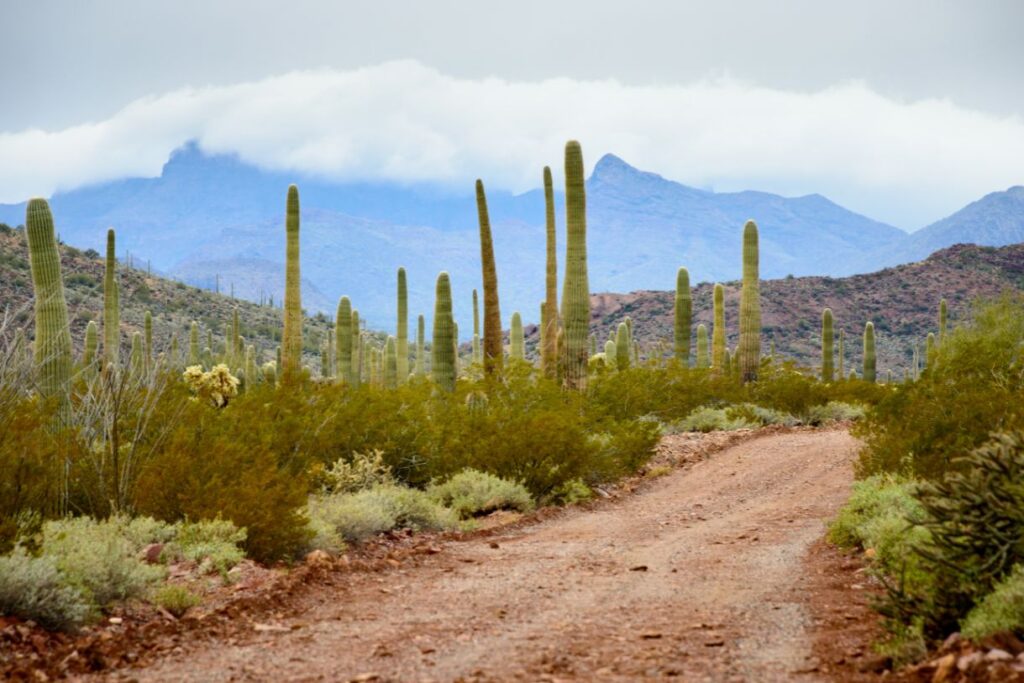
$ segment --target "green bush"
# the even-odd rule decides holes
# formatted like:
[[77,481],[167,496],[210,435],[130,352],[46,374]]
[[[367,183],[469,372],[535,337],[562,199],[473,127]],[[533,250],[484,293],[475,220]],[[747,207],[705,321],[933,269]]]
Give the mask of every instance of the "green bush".
[[177,584],[165,584],[155,591],[151,597],[151,602],[165,609],[176,617],[181,617],[189,608],[200,604],[200,598],[185,587]]
[[324,472],[322,487],[326,493],[351,493],[381,485],[391,484],[395,481],[390,467],[384,462],[383,453],[379,450],[375,450],[368,454],[355,453],[350,460],[340,459]]
[[790,426],[800,425],[801,421],[792,415],[778,410],[763,407],[750,403],[745,403],[729,407],[726,412],[729,418],[736,419],[759,426],[779,425]]
[[729,409],[706,406],[694,411],[684,419],[677,423],[678,429],[682,431],[695,432],[730,431],[741,429],[752,429],[758,427],[758,423],[751,421],[740,415],[730,415]]
[[72,630],[88,622],[95,614],[94,606],[81,589],[68,584],[60,570],[54,557],[32,557],[21,547],[16,547],[12,553],[0,557],[0,614],[14,616],[34,621],[49,629]]
[[856,427],[854,433],[866,443],[858,466],[861,474],[897,471],[907,462],[915,476],[936,480],[955,467],[954,459],[980,445],[994,432],[1005,431],[1024,426],[1024,351],[1024,294],[1005,294],[1001,299],[977,304],[971,323],[957,328],[946,336],[929,367],[916,382],[894,385]]
[[854,421],[862,419],[866,412],[864,406],[838,401],[830,401],[826,404],[813,406],[808,410],[806,421],[810,425],[817,426],[840,421]]
[[148,564],[138,557],[138,551],[124,534],[122,522],[117,518],[99,521],[81,517],[46,522],[42,528],[40,546],[41,557],[52,559],[68,584],[79,589],[93,602],[103,608],[116,601],[144,595],[150,586],[164,576],[165,570],[161,567]]
[[462,519],[471,517],[482,516],[498,510],[512,510],[520,512],[527,512],[533,509],[533,501],[528,490],[519,483],[507,481],[490,474],[471,469],[467,469],[455,475],[445,482],[431,485],[427,490],[427,494],[442,506],[453,509]]
[[1018,636],[1024,635],[1024,565],[1016,565],[1013,571],[1003,580],[971,610],[961,624],[962,633],[969,638],[977,640],[1002,632],[1011,632]]
[[435,502],[426,492],[397,485],[381,485],[373,488],[351,493],[320,495],[312,497],[309,503],[309,516],[313,521],[314,527],[321,530],[332,529],[345,540],[360,541],[382,532],[398,528],[411,528],[415,530],[443,530],[457,528],[458,516],[452,511]]
[[222,519],[196,521],[179,523],[170,553],[198,563],[207,563],[222,574],[242,560],[246,555],[239,546],[246,540],[247,530],[237,528],[231,521]]

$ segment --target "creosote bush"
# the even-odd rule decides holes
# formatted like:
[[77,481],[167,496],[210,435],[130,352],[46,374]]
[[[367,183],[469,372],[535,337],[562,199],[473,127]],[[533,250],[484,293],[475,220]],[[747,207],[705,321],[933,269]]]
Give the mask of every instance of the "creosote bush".
[[529,512],[533,507],[533,500],[528,490],[519,483],[508,481],[487,473],[471,469],[467,469],[455,475],[443,483],[432,484],[427,490],[428,495],[442,505],[452,509],[463,519],[485,515],[498,510],[511,510],[519,512]]

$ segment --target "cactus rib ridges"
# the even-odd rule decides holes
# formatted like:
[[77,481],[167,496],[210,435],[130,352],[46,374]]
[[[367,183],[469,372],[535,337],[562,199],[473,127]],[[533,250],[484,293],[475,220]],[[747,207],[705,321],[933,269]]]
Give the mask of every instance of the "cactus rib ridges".
[[740,310],[740,334],[738,350],[739,371],[741,380],[747,382],[756,380],[760,362],[760,343],[761,321],[759,285],[759,257],[758,228],[754,221],[748,220],[744,227],[743,242],[743,275]]
[[542,346],[541,351],[542,369],[546,377],[553,379],[557,378],[557,345],[558,311],[556,229],[553,183],[550,167],[545,166],[543,172],[545,205],[546,245],[546,260],[545,299],[543,304],[542,325]]
[[696,368],[706,368],[710,367],[709,349],[707,327],[703,324],[699,324],[697,328],[696,363]]
[[409,372],[408,323],[408,303],[407,280],[405,268],[399,267],[397,275],[397,300],[398,315],[396,336],[397,380],[400,384],[408,379]]
[[863,362],[862,377],[865,382],[876,383],[876,359],[875,336],[874,326],[872,322],[866,322],[863,338]]
[[834,379],[834,341],[833,318],[832,311],[828,308],[824,308],[822,315],[822,347],[821,376],[823,382],[832,382]]
[[512,314],[510,332],[510,358],[516,360],[525,360],[525,343],[523,326],[520,313],[517,311]]
[[588,364],[587,343],[590,319],[590,301],[587,265],[586,222],[586,202],[582,153],[579,143],[571,140],[565,146],[566,228],[567,233],[565,267],[561,307],[562,331],[561,351],[564,382],[567,388],[585,391],[588,375]]
[[680,267],[677,272],[677,279],[674,306],[674,355],[676,359],[685,365],[689,366],[691,347],[692,301],[688,270],[684,267]]
[[119,297],[119,288],[117,280],[116,261],[116,241],[115,232],[111,227],[107,233],[104,281],[103,347],[104,365],[111,364],[116,366],[119,361],[120,342]]
[[301,298],[300,251],[299,235],[300,231],[300,212],[298,188],[291,184],[288,189],[286,207],[286,263],[284,324],[282,348],[281,382],[286,383],[297,381],[302,378],[302,332],[303,318]]
[[727,352],[726,343],[726,334],[724,304],[724,287],[720,284],[715,284],[713,292],[713,316],[712,339],[712,353],[711,363],[716,375],[726,371]]
[[483,183],[479,178],[476,182],[476,194],[479,224],[483,286],[483,327],[482,350],[485,373],[489,375],[500,372],[503,364],[503,336],[499,303],[498,285],[491,229]]
[[352,309],[350,299],[346,296],[342,296],[339,300],[336,311],[335,324],[335,338],[337,370],[336,382],[346,382],[354,386],[352,355],[353,357],[353,349]]
[[441,272],[437,278],[436,287],[435,309],[433,323],[431,370],[434,380],[439,387],[446,391],[453,391],[455,387],[456,372],[455,365],[455,357],[456,343],[454,332],[454,322],[452,314],[452,305],[450,277],[447,272]]

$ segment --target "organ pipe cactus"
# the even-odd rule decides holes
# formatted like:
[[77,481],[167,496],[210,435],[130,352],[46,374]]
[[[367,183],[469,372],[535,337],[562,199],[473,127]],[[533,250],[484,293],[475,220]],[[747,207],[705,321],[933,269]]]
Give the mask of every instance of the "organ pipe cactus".
[[117,282],[115,232],[111,227],[107,233],[104,285],[103,342],[104,365],[114,364],[115,368],[119,361],[120,341],[120,329],[119,286]]
[[26,226],[35,304],[35,357],[40,392],[44,397],[56,399],[58,408],[57,419],[59,425],[65,425],[70,418],[70,383],[72,364],[72,346],[67,307],[61,273],[60,260],[52,215],[45,199],[36,198],[29,201],[26,211]]
[[415,375],[419,377],[424,376],[426,371],[425,364],[425,317],[420,313],[417,323],[417,339],[416,348],[415,371]]
[[543,171],[545,207],[546,243],[546,261],[545,298],[542,308],[541,353],[542,369],[547,378],[557,379],[557,342],[558,316],[557,267],[555,209],[552,176],[550,168],[545,166]]
[[565,149],[566,216],[567,237],[564,280],[561,305],[562,331],[561,351],[565,387],[577,390],[585,390],[588,374],[587,338],[589,333],[590,313],[590,301],[587,265],[586,224],[586,203],[582,152],[578,141],[569,141]]
[[335,324],[335,336],[337,371],[337,379],[339,383],[346,382],[352,385],[356,384],[353,375],[353,342],[354,336],[352,327],[353,317],[351,302],[347,296],[342,296],[339,300],[336,311]]
[[713,292],[713,316],[712,339],[712,353],[711,364],[716,374],[720,374],[724,371],[727,351],[726,344],[726,333],[724,303],[724,286],[716,283]]
[[514,360],[525,360],[525,347],[524,332],[520,313],[517,311],[512,314],[510,333],[510,358]]
[[688,270],[684,267],[680,267],[677,272],[677,277],[674,307],[674,357],[685,366],[689,366],[691,345],[692,305],[692,298]]
[[438,275],[436,285],[435,308],[433,323],[431,370],[434,381],[443,391],[453,391],[455,387],[456,372],[455,367],[455,357],[456,341],[454,335],[454,322],[452,312],[451,285],[448,272],[443,272]]
[[748,220],[744,227],[743,242],[743,276],[740,307],[740,334],[738,352],[740,377],[743,382],[756,381],[760,362],[760,343],[761,321],[759,285],[759,259],[758,228],[754,221]]
[[876,359],[875,336],[874,326],[872,322],[867,322],[865,328],[863,338],[863,361],[862,378],[866,381],[872,383],[876,383]]
[[483,283],[483,340],[482,349],[484,369],[487,375],[492,375],[501,371],[503,362],[503,336],[499,304],[498,287],[492,235],[483,183],[479,178],[476,182],[476,195],[478,211]]
[[291,184],[288,189],[286,207],[286,269],[283,335],[282,339],[281,378],[282,383],[286,384],[301,380],[302,368],[301,364],[303,344],[302,339],[303,316],[301,298],[300,247],[299,237],[300,229],[300,209],[298,188]]
[[696,368],[706,368],[710,367],[710,360],[709,355],[707,327],[703,324],[699,324],[697,328],[696,363]]
[[828,308],[824,308],[822,316],[822,356],[821,373],[822,381],[827,382],[832,382],[834,378],[834,343],[833,316],[832,311]]
[[409,374],[408,322],[408,302],[406,269],[399,267],[397,276],[398,318],[396,332],[396,342],[397,382],[405,382]]

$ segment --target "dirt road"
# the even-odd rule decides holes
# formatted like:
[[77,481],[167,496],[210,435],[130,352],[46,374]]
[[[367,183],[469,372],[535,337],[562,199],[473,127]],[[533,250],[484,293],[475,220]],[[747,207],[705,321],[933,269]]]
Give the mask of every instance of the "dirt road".
[[311,594],[300,612],[281,615],[273,631],[256,632],[250,638],[207,644],[146,668],[118,674],[141,681],[306,680],[454,681],[557,680],[612,681],[670,677],[687,681],[822,681],[811,662],[812,630],[808,598],[799,581],[806,549],[822,535],[825,520],[840,506],[848,492],[856,441],[842,430],[768,435],[730,448],[686,470],[675,470],[634,495],[592,511],[572,510],[540,523],[485,538],[449,543],[418,567],[375,574],[353,574],[343,585]]

